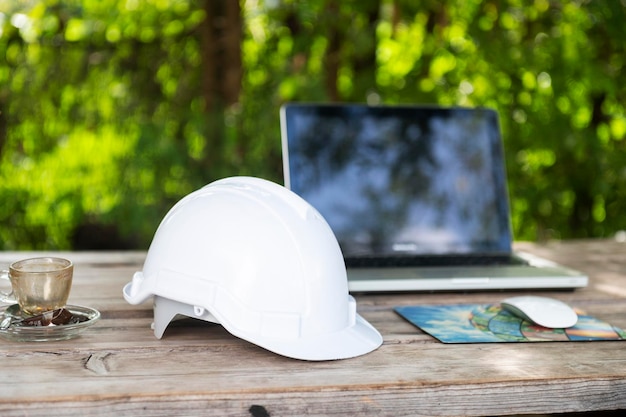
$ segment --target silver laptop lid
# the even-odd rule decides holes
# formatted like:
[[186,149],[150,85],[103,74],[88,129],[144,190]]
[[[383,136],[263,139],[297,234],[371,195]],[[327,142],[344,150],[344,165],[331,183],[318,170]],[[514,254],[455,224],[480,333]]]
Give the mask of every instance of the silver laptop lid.
[[427,106],[388,106],[287,104],[281,110],[281,121],[285,185],[316,207],[328,222],[335,233],[346,258],[365,256],[405,256],[435,254],[506,254],[511,252],[511,234],[504,160],[497,112],[489,109],[447,108]]

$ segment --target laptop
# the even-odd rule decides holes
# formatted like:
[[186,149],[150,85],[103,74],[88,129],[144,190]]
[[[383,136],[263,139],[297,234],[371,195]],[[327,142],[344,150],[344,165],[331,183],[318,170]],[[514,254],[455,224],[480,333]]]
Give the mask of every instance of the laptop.
[[285,104],[280,111],[282,150],[285,186],[301,196],[320,212],[335,233],[345,259],[350,292],[540,289],[572,289],[587,286],[588,277],[579,272],[529,254],[513,252],[506,175],[498,115],[493,109],[426,106],[373,106],[353,104]]

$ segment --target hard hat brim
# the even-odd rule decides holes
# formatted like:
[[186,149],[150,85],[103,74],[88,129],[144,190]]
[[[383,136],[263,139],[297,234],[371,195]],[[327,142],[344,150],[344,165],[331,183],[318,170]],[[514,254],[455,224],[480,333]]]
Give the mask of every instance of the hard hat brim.
[[[379,332],[366,320],[357,314],[353,325],[340,331],[301,338],[295,340],[267,339],[261,340],[257,337],[251,342],[268,350],[281,355],[296,359],[313,361],[337,360],[350,358],[366,354],[375,350],[382,345],[383,339]],[[225,326],[229,332],[247,341],[246,335],[236,333],[236,329],[229,329]]]

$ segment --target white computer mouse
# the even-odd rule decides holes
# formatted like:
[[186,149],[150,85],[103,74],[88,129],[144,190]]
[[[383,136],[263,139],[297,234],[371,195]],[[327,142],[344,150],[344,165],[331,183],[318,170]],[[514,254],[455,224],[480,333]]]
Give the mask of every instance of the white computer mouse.
[[500,302],[502,308],[521,318],[532,322],[538,325],[549,328],[568,328],[574,326],[578,320],[578,315],[569,305],[559,300],[547,297],[533,296],[518,296],[505,299]]

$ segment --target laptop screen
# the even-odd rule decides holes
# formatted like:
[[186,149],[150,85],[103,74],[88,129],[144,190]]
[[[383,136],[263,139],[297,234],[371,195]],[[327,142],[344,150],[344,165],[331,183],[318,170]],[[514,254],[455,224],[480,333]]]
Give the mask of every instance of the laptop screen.
[[285,185],[306,200],[320,212],[334,231],[345,257],[433,254],[510,253],[511,239],[504,161],[497,113],[489,109],[391,106],[287,104],[281,110],[281,119]]

